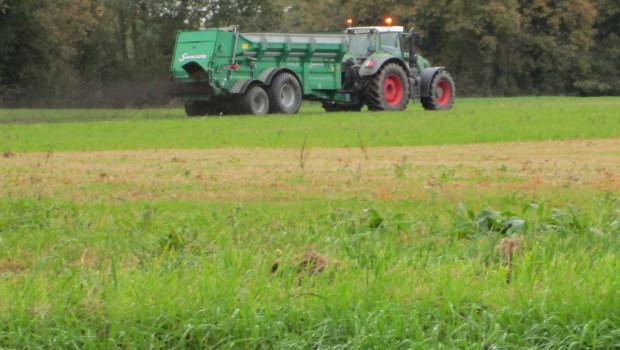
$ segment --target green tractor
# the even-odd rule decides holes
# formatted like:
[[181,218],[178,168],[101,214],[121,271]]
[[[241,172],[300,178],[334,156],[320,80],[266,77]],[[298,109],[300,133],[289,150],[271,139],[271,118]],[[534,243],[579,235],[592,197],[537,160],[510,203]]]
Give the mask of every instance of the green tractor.
[[405,33],[402,26],[349,27],[344,34],[307,34],[239,33],[237,26],[228,27],[178,33],[171,69],[174,86],[172,95],[185,101],[186,114],[190,116],[236,114],[298,113],[302,100],[320,101],[325,111],[360,111],[365,104],[371,111],[396,111],[406,109],[410,99],[419,100],[426,110],[447,110],[453,107],[455,88],[452,78],[443,67],[433,67],[415,51],[413,32]]
[[409,99],[420,100],[423,107],[428,110],[447,110],[452,108],[455,95],[455,86],[453,80],[444,67],[430,67],[430,63],[415,51],[413,30],[405,34],[402,26],[380,26],[378,27],[351,27],[346,30],[348,46],[342,65],[343,79],[343,87],[358,97],[354,104],[343,104],[333,101],[324,101],[323,105],[326,110],[359,110],[364,103],[371,110],[375,111],[386,110],[403,110],[407,107]]

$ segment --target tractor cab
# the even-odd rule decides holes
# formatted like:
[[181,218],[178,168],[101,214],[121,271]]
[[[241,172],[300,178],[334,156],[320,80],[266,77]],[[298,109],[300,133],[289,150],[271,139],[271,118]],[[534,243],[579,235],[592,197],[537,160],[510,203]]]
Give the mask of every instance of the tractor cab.
[[366,58],[376,53],[383,53],[388,54],[394,57],[403,58],[403,54],[401,50],[401,39],[403,36],[404,28],[401,26],[392,26],[388,27],[382,26],[376,27],[360,27],[348,28],[345,33],[349,35],[349,48],[348,53],[355,58]]

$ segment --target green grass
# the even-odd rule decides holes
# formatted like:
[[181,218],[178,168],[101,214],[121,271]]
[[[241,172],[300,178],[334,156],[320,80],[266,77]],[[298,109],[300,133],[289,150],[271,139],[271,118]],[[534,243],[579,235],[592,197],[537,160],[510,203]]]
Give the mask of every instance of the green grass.
[[[461,209],[431,213],[420,203],[402,203],[367,209],[351,203],[335,203],[334,207],[283,206],[264,204],[240,207],[177,203],[137,203],[114,206],[99,203],[83,206],[52,201],[5,200],[0,203],[3,259],[22,262],[22,267],[2,272],[0,288],[1,329],[0,346],[7,348],[211,348],[372,348],[444,347],[451,348],[613,348],[620,340],[618,311],[620,296],[616,282],[620,280],[619,201],[606,195],[587,203],[588,211],[573,207],[557,208],[507,208],[516,212],[499,214],[498,219],[519,215],[526,223],[522,231],[514,233],[522,246],[514,259],[511,284],[506,284],[507,264],[497,247],[504,235],[492,225],[487,227]],[[309,246],[340,265],[316,276],[297,272],[298,257]],[[273,276],[270,269],[280,250],[280,269]]]
[[94,122],[136,120],[146,121],[156,119],[178,119],[186,116],[181,108],[171,108],[169,109],[66,109],[4,109],[0,110],[0,124],[29,124],[44,123],[48,124],[59,123],[82,122]]
[[[180,199],[145,200],[111,196],[112,190],[132,183],[101,182],[100,196],[89,195],[76,202],[41,193],[80,192],[79,184],[56,182],[51,174],[65,165],[40,156],[42,163],[0,180],[0,349],[309,349],[617,349],[620,343],[620,200],[618,191],[596,190],[576,182],[570,186],[546,187],[531,193],[502,189],[480,191],[442,187],[408,200],[381,200],[371,196],[325,197],[302,194],[246,200],[230,198],[205,202]],[[306,136],[311,147],[441,144],[579,138],[618,138],[618,98],[516,98],[512,99],[461,99],[453,112],[429,113],[417,108],[401,113],[324,114],[314,105],[308,105],[296,116],[185,119],[178,110],[68,112],[15,110],[0,110],[0,129],[0,152],[85,150],[234,147],[299,147]],[[312,274],[312,266],[300,269],[303,260],[328,263],[323,272]],[[0,161],[20,161],[19,155],[6,154]],[[40,122],[54,114],[55,123]],[[506,251],[506,244],[519,246]]]
[[[368,147],[388,146],[486,143],[531,140],[553,140],[611,138],[620,136],[620,98],[578,98],[555,97],[541,98],[459,99],[454,111],[446,112],[428,112],[415,105],[402,112],[325,113],[317,104],[306,104],[298,115],[261,117],[247,116],[217,117],[191,119],[184,117],[182,110],[102,111],[66,111],[0,110],[0,121],[39,121],[34,124],[7,123],[0,126],[0,150],[15,152],[40,151],[70,151],[156,149],[176,149],[242,147],[299,147],[305,138],[311,147],[358,147],[362,144]],[[69,122],[58,123],[67,112]],[[47,119],[57,123],[44,123]],[[98,119],[105,122],[92,123]],[[76,122],[81,113],[81,122]],[[120,120],[123,113],[126,119]]]

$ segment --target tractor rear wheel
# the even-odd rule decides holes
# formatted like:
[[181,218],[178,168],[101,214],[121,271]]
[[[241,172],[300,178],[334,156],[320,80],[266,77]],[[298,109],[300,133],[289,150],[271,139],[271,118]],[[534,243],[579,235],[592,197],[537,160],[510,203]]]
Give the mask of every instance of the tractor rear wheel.
[[298,112],[300,108],[302,100],[302,94],[301,87],[297,79],[290,73],[285,72],[277,76],[267,91],[268,97],[269,97],[270,113],[275,113],[294,114]]
[[258,115],[262,115],[266,114],[269,110],[269,99],[267,93],[261,86],[255,85],[249,88],[242,96],[240,106],[243,113]]
[[455,85],[452,78],[448,72],[442,70],[435,74],[431,81],[429,91],[430,96],[421,98],[422,106],[427,110],[447,110],[451,109],[454,102],[455,94]]
[[363,96],[369,110],[379,110],[398,111],[406,109],[408,103],[409,93],[409,88],[407,75],[401,66],[395,63],[391,63],[386,65],[376,74],[364,81],[363,90]]

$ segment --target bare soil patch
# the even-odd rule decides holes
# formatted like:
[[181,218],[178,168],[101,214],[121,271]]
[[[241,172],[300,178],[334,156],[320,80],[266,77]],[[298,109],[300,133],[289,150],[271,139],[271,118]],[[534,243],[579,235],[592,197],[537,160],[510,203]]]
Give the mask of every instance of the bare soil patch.
[[283,201],[308,198],[401,200],[426,197],[430,190],[453,197],[464,193],[483,194],[489,191],[519,191],[530,193],[561,188],[615,190],[620,189],[620,139],[582,140],[412,147],[345,148],[267,149],[227,149],[41,153],[14,154],[0,158],[0,187],[4,197],[56,197],[75,201],[184,199],[191,200],[266,200]]

